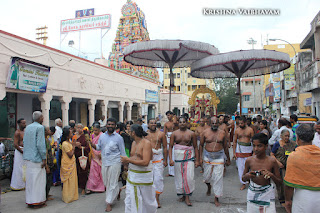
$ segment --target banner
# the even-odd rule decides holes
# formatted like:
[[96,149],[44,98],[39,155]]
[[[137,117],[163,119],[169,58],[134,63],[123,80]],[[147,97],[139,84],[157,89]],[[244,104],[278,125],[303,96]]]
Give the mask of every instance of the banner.
[[145,92],[145,102],[158,103],[158,93],[157,91],[149,90],[146,89]]
[[100,29],[106,28],[110,28],[111,24],[111,15],[109,14],[104,14],[106,15],[91,16],[80,18],[64,20],[61,21],[60,31],[61,33],[65,33],[75,31],[79,31],[86,30],[95,29],[102,28]]
[[274,82],[274,102],[280,102],[281,98],[281,91],[280,82]]
[[39,92],[43,93],[46,92],[47,84],[50,71],[50,67],[34,63],[17,57],[13,57],[11,61],[10,68],[8,74],[6,85],[7,88],[17,89],[22,90],[35,92]]
[[294,67],[290,67],[290,68],[284,71],[285,88],[285,90],[295,90],[295,85],[296,83],[295,78],[295,74]]
[[75,18],[79,18],[87,16],[93,16],[94,14],[94,8],[90,8],[92,9],[77,10],[75,14]]

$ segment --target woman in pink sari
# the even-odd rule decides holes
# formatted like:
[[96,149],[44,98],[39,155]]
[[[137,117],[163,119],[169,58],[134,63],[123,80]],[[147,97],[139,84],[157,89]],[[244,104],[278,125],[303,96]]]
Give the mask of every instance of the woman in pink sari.
[[[95,149],[91,149],[93,150],[93,156],[91,161],[89,177],[88,176],[87,187],[87,193],[96,192],[103,192],[105,191],[105,187],[103,181],[101,171],[101,163],[102,165],[101,158],[101,151],[96,151]],[[96,122],[93,126],[93,130],[94,134],[92,136],[92,143],[97,144],[99,139],[100,135],[103,134],[100,130],[100,125]]]

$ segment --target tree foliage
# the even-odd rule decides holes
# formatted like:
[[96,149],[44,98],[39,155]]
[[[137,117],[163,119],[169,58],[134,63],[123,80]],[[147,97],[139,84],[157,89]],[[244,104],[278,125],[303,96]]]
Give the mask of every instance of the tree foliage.
[[237,109],[237,105],[239,101],[239,96],[235,95],[237,88],[237,79],[235,78],[216,78],[215,80],[214,78],[215,87],[215,91],[217,96],[220,100],[220,104],[218,104],[218,112],[223,112],[227,114],[234,114],[234,113]]

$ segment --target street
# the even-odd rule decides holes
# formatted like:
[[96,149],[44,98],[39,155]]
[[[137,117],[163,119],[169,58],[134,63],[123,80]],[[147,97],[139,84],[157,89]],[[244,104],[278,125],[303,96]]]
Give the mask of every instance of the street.
[[[213,201],[213,195],[209,196],[206,196],[206,191],[207,187],[203,182],[199,167],[195,169],[196,188],[191,198],[193,205],[192,207],[188,207],[184,202],[182,203],[178,202],[177,199],[173,177],[164,177],[164,192],[160,197],[162,208],[157,210],[160,213],[170,212],[181,213],[202,212],[233,213],[246,213],[246,190],[242,191],[239,190],[240,185],[234,160],[232,163],[228,168],[224,180],[224,196],[220,199],[221,205],[219,208],[215,207]],[[18,191],[10,192],[1,195],[1,205],[0,209],[1,213],[13,212],[15,213],[26,212],[44,212],[53,213],[66,212],[71,213],[100,212],[104,212],[105,208],[105,193],[99,194],[92,194],[83,196],[79,195],[79,200],[68,204],[64,203],[61,199],[61,187],[52,187],[50,191],[55,200],[47,202],[47,207],[36,210],[27,208],[25,201],[25,191]],[[123,191],[121,195],[121,200],[115,202],[112,213],[120,213],[124,212],[124,204],[125,192]],[[9,186],[9,179],[1,180],[1,187],[3,189]],[[277,212],[283,213],[285,212],[284,208],[280,207],[279,201],[276,204]],[[165,169],[164,175],[167,175],[167,169]]]

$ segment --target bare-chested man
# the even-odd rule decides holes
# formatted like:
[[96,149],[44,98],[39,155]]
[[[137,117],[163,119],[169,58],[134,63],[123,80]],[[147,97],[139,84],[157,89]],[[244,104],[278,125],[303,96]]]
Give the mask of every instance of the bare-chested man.
[[153,160],[152,147],[150,141],[144,138],[147,134],[143,130],[141,126],[137,124],[133,124],[130,128],[131,132],[130,131],[131,136],[134,140],[131,150],[130,159],[126,156],[121,156],[121,161],[125,164],[129,163],[129,167],[127,181],[126,189],[125,208],[125,212],[130,212],[135,213],[144,212],[153,213],[157,212],[157,203],[155,195],[155,189],[153,185],[153,173],[152,158]]
[[275,190],[274,185],[271,184],[271,179],[276,185],[280,185],[282,181],[280,176],[279,167],[275,159],[271,157],[266,155],[266,150],[268,147],[268,136],[262,133],[258,133],[253,136],[252,140],[253,146],[254,156],[248,158],[245,163],[245,167],[242,178],[243,182],[250,181],[249,188],[247,194],[247,213],[260,212],[276,212],[275,203]]
[[[168,123],[167,121],[164,125],[164,133],[167,139],[167,148],[169,152],[169,150],[170,138],[174,130],[175,132],[176,128],[175,126],[176,120],[176,116],[174,116],[174,113],[170,111],[168,111],[167,110],[166,115],[168,119]],[[168,175],[166,176],[174,176],[174,167],[169,165],[168,168]],[[167,160],[169,161],[169,157]]]
[[161,208],[159,197],[161,193],[162,194],[164,186],[163,181],[163,171],[165,166],[166,168],[167,164],[167,141],[164,133],[157,129],[157,125],[156,120],[152,118],[153,119],[149,119],[148,124],[148,134],[145,138],[150,141],[152,147],[153,157],[152,164],[153,162],[153,178],[154,178],[153,182],[155,187],[156,193],[156,199],[158,204],[158,208]]
[[246,118],[242,116],[239,120],[239,128],[236,129],[234,137],[233,146],[233,153],[234,157],[233,157],[236,161],[240,181],[242,184],[240,190],[244,190],[246,187],[246,182],[242,182],[242,175],[244,170],[245,162],[248,157],[252,156],[252,149],[251,138],[253,137],[254,133],[252,128],[246,126]]
[[211,195],[211,186],[215,196],[214,202],[216,206],[220,206],[218,198],[222,196],[223,192],[223,183],[224,159],[224,155],[226,155],[227,159],[226,165],[229,166],[230,164],[230,158],[226,138],[226,134],[224,130],[219,129],[219,125],[217,117],[211,117],[211,128],[204,131],[201,136],[201,140],[199,152],[200,152],[200,164],[203,164],[204,168],[204,181],[207,185],[208,188],[207,193],[208,196]]
[[26,127],[26,121],[23,117],[17,121],[17,122],[19,129],[17,129],[14,135],[14,144],[15,150],[14,159],[14,163],[11,181],[10,187],[14,190],[21,190],[25,189],[25,183],[23,179],[23,168],[24,164],[23,155],[23,144],[24,130]]
[[225,135],[228,147],[231,147],[229,139],[229,133],[228,126],[225,124],[224,119],[224,115],[219,115],[218,119],[220,120],[218,120],[219,124],[219,129],[225,131],[226,134]]
[[[199,155],[197,147],[197,142],[195,133],[192,131],[187,129],[187,121],[185,117],[179,117],[179,130],[174,131],[171,136],[170,140],[169,153],[170,165],[175,167],[175,183],[178,196],[182,196],[179,201],[185,201],[188,206],[192,206],[189,198],[192,194],[194,190],[195,186],[194,173],[194,167],[198,167],[199,163]],[[174,161],[172,155],[173,145],[174,147]]]
[[[197,137],[197,144],[199,149],[200,143],[200,139],[202,132],[206,129],[210,128],[210,126],[206,126],[205,119],[203,118],[202,117],[199,121],[199,126],[196,128],[195,133]],[[203,173],[203,167],[201,163],[200,167],[201,165],[201,169],[200,173]]]

